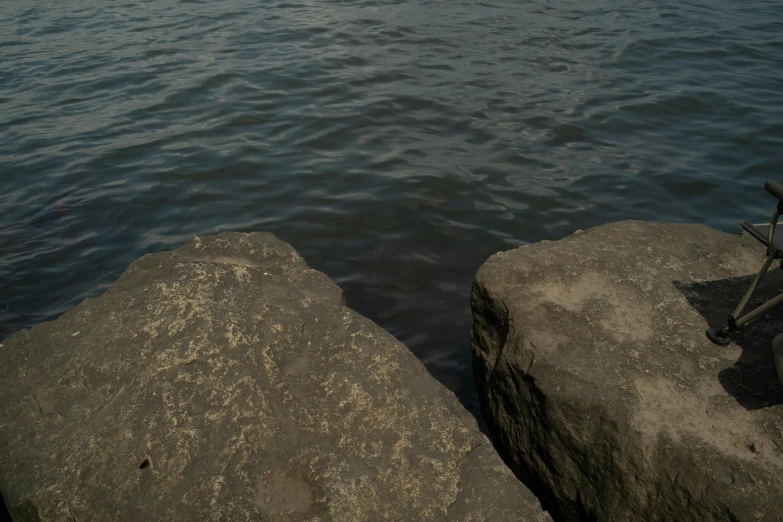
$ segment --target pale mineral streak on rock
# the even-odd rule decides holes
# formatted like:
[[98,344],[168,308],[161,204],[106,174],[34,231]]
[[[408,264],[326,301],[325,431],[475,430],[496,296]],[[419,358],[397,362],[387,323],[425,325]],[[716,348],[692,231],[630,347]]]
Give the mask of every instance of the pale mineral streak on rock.
[[[777,313],[736,335],[734,344],[722,348],[709,343],[704,332],[708,326],[722,326],[763,262],[764,250],[754,239],[726,234],[700,225],[656,225],[639,222],[622,222],[592,229],[557,242],[531,245],[492,256],[479,271],[474,282],[472,300],[475,322],[471,333],[475,375],[485,416],[501,453],[514,471],[542,497],[558,521],[596,520],[649,521],[782,521],[783,509],[783,388],[777,382],[771,356],[771,337],[783,328],[783,314]],[[781,271],[774,270],[765,280],[752,307],[783,290]]]
[[[552,306],[561,306],[573,313],[581,313],[587,306],[599,312],[599,325],[612,334],[615,340],[621,343],[625,341],[642,342],[650,338],[653,332],[651,303],[636,299],[633,290],[626,289],[617,284],[617,280],[608,274],[596,272],[569,273],[562,281],[533,283],[530,291]],[[615,303],[628,303],[632,306],[618,307]]]
[[345,307],[341,290],[323,274],[310,269],[293,248],[269,234],[227,234],[195,239],[175,251],[143,256],[100,298],[89,299],[57,320],[17,333],[5,341],[0,356],[0,491],[17,521],[88,520],[362,521],[443,520],[550,521],[535,497],[515,479],[452,393],[437,382],[408,349],[372,322]]

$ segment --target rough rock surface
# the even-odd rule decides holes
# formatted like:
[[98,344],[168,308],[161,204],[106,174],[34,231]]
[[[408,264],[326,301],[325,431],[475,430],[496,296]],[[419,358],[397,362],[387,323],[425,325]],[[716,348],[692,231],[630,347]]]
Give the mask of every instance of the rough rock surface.
[[86,301],[57,320],[17,333],[0,345],[0,490],[16,521],[65,520],[115,521],[178,520],[334,520],[338,521],[413,520],[550,520],[533,495],[514,477],[455,397],[434,379],[404,345],[370,321],[344,306],[341,291],[322,273],[309,269],[293,248],[269,234],[227,234],[194,240],[175,251],[146,256],[134,263],[103,296]]
[[[783,521],[783,389],[775,378],[770,341],[783,327],[780,312],[747,328],[730,346],[718,347],[705,338],[707,325],[722,326],[763,262],[764,248],[752,238],[735,236],[698,225],[657,225],[640,222],[621,222],[591,229],[556,242],[542,242],[492,256],[478,271],[471,296],[475,321],[471,335],[475,375],[485,417],[503,458],[559,521]],[[783,276],[777,268],[768,275],[758,296],[764,299],[783,291]]]

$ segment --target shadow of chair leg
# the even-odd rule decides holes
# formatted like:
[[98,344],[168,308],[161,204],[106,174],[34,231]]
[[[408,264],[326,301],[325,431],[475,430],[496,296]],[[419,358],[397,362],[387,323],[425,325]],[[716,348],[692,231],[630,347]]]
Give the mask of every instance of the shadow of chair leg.
[[[739,357],[731,367],[721,370],[717,377],[723,388],[741,405],[749,411],[783,404],[783,387],[778,379],[772,351],[772,338],[783,330],[783,310],[778,309],[763,318],[732,333],[731,340],[735,348],[714,345],[715,356],[720,357],[728,350],[734,351],[737,347],[741,349]],[[726,323],[727,315],[731,313],[755,276],[742,277],[698,282],[674,282],[674,284],[711,327],[722,328]],[[777,269],[767,275],[763,284],[747,307],[756,307],[779,294],[783,288],[783,271]],[[704,342],[709,342],[705,336]]]

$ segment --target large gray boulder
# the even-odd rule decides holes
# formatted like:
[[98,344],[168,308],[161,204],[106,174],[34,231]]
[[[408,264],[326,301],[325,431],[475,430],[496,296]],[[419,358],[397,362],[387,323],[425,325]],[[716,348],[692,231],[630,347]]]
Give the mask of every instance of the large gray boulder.
[[[698,225],[657,225],[640,222],[624,222],[598,227],[556,242],[541,242],[492,256],[479,270],[472,290],[474,371],[485,417],[502,456],[559,521],[783,521],[783,389],[777,381],[770,346],[773,335],[783,330],[780,313],[751,326],[726,347],[713,346],[704,336],[707,325],[722,326],[762,264],[765,249],[752,238],[735,236]],[[759,297],[765,299],[783,290],[781,271],[776,269],[763,284]]]
[[323,274],[309,268],[292,247],[269,234],[228,233],[194,240],[175,251],[146,256],[133,264],[103,296],[88,300],[55,321],[17,333],[0,345],[0,489],[15,521],[291,520],[373,521],[378,520],[550,520],[533,495],[517,481],[452,393],[439,384],[401,343],[373,323],[344,306],[341,291]]

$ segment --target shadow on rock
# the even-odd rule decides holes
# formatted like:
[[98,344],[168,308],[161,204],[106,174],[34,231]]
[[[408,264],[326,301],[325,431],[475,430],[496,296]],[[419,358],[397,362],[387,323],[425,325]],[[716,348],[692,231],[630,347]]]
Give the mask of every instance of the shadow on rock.
[[[778,309],[732,335],[732,342],[743,350],[734,365],[719,372],[718,379],[726,391],[731,395],[748,411],[783,404],[783,387],[777,378],[772,352],[772,338],[783,330],[783,309]],[[728,315],[732,313],[755,276],[742,277],[700,282],[687,282],[673,281],[674,285],[706,320],[710,327],[721,328],[726,325]],[[751,310],[783,291],[783,271],[775,270],[767,274],[743,312]],[[715,345],[716,354],[730,348]]]

